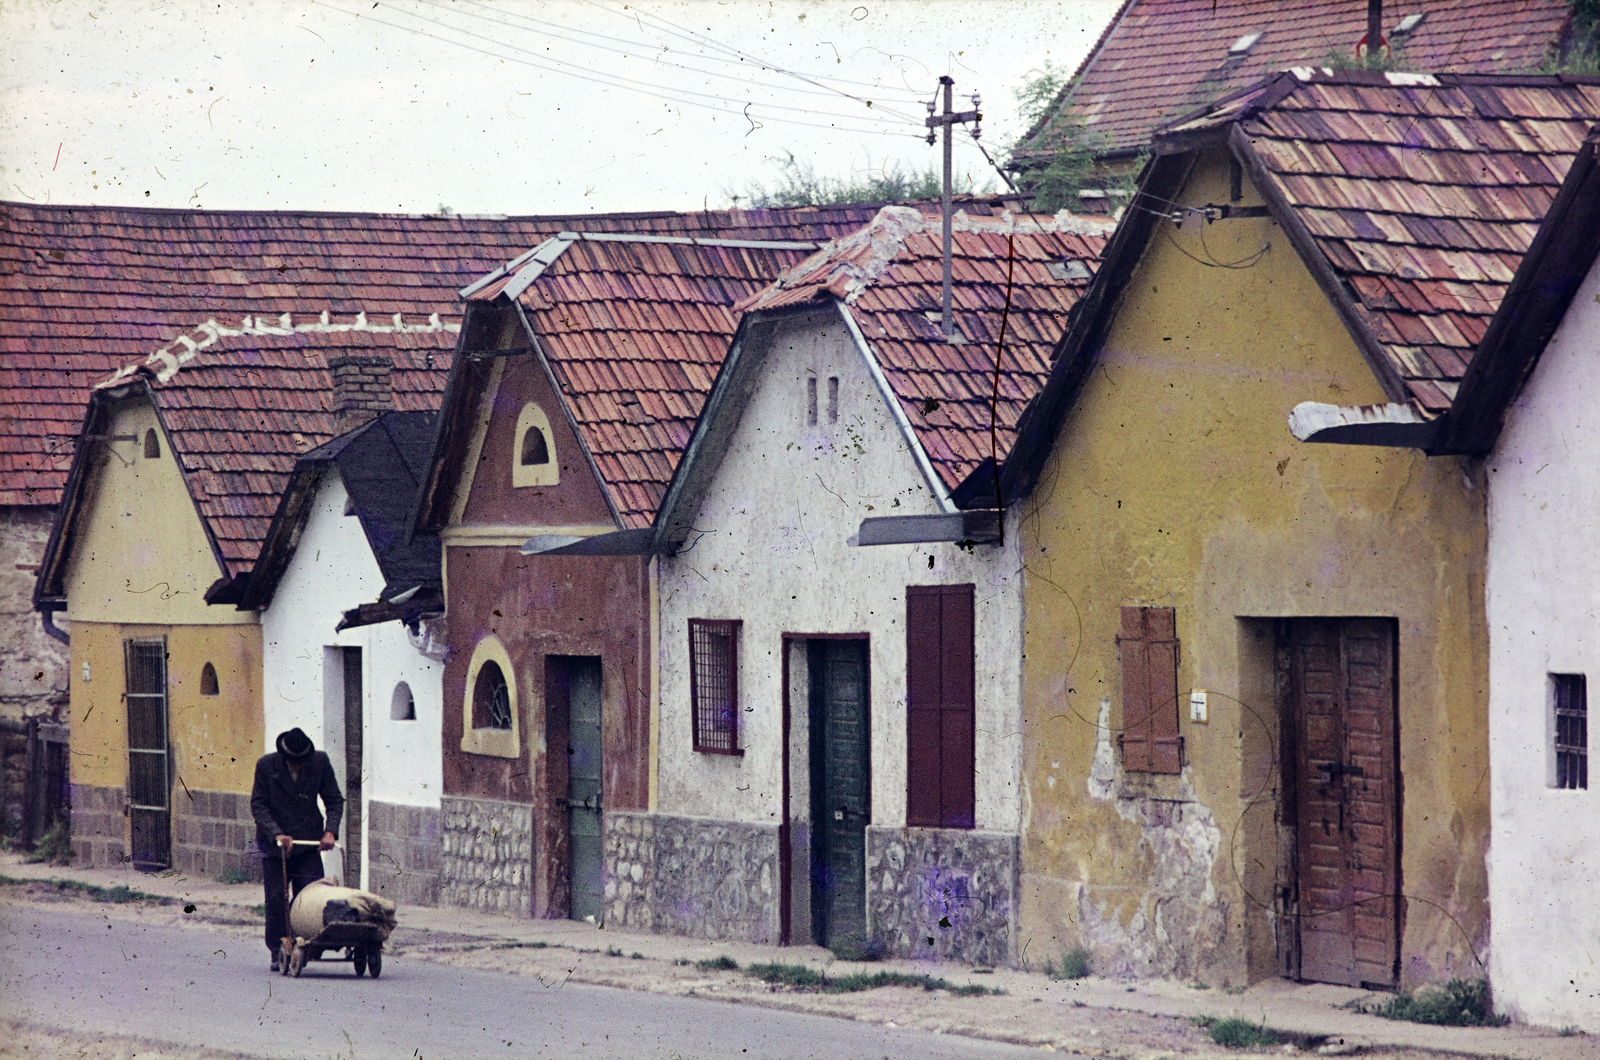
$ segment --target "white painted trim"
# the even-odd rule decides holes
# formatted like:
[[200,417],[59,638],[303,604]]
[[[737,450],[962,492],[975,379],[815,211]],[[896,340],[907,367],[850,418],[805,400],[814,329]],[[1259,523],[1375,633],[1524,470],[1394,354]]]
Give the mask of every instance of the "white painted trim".
[[898,427],[914,460],[921,471],[932,495],[944,513],[952,514],[959,511],[951,500],[949,492],[933,467],[898,399],[882,370],[881,366],[847,306],[835,298],[834,305],[847,327]]
[[585,524],[550,526],[519,526],[499,524],[495,525],[456,525],[448,527],[440,533],[441,541],[448,547],[520,546],[531,537],[541,535],[556,535],[568,537],[590,537],[613,532],[616,528],[609,524]]
[[[514,434],[511,454],[512,488],[559,485],[560,470],[556,444],[547,414],[537,402],[527,401],[520,412]],[[522,452],[527,433],[532,430],[537,430],[542,433],[547,446],[547,459],[544,464],[522,464]]]

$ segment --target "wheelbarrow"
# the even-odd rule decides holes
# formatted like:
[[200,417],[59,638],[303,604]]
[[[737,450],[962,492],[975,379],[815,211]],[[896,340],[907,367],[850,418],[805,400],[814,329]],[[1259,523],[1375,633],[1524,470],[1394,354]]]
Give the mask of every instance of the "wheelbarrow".
[[[383,945],[396,925],[395,903],[370,892],[340,886],[329,878],[308,883],[291,902],[288,896],[287,865],[284,858],[286,915],[291,934],[281,939],[279,969],[283,975],[299,977],[309,961],[351,963],[357,977],[370,973],[374,979],[381,974]],[[343,956],[329,958],[326,953],[343,949]],[[315,841],[295,841],[296,845],[318,846]]]

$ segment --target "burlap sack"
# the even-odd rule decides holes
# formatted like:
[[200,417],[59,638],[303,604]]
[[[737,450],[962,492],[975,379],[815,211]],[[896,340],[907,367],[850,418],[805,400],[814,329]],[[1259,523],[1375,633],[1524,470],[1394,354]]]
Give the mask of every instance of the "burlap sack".
[[371,927],[376,940],[386,940],[396,925],[396,904],[390,900],[363,890],[339,886],[332,879],[322,879],[306,885],[295,899],[290,910],[290,926],[295,935],[304,939],[315,939],[329,924],[359,924]]

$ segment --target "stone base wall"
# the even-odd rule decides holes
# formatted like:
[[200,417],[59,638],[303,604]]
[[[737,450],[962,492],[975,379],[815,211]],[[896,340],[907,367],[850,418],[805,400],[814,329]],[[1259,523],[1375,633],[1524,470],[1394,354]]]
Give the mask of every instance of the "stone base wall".
[[55,517],[53,506],[0,506],[0,579],[0,816],[0,835],[17,836],[22,820],[27,793],[25,719],[36,717],[62,718],[67,701],[69,652],[66,645],[49,637],[31,600],[38,566]]
[[262,863],[255,846],[256,827],[250,810],[248,793],[221,792],[194,790],[186,792],[180,787],[175,795],[172,824],[172,867],[186,874],[211,880],[225,877],[254,881],[261,880]]
[[526,917],[531,916],[533,856],[532,811],[531,805],[462,797],[446,797],[441,799],[440,866],[438,901],[439,905]]
[[434,906],[439,904],[442,857],[442,813],[441,809],[368,801],[366,823],[367,889],[402,904]]
[[609,811],[605,816],[604,843],[606,924],[615,927],[704,938],[738,940],[774,945],[779,937],[779,832],[776,825],[744,824],[715,819],[632,812]]
[[1015,959],[1016,913],[1019,890],[1020,842],[1018,835],[979,831],[871,826],[867,830],[868,922],[873,933],[884,939],[889,955],[913,958],[934,957],[985,966],[1010,965]]
[[126,818],[124,814],[124,791],[120,788],[73,784],[72,791],[71,835],[73,865],[81,867],[112,867],[124,864],[129,860],[126,847]]

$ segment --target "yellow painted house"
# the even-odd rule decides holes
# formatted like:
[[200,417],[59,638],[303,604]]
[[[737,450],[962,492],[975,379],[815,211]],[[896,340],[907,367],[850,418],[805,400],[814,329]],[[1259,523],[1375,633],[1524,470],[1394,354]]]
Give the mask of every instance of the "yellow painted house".
[[1057,354],[1050,383],[1025,417],[1001,482],[1023,506],[1025,797],[1019,951],[1035,966],[1082,947],[1094,971],[1241,985],[1274,976],[1382,988],[1483,973],[1489,936],[1484,474],[1477,460],[1449,454],[1440,426],[1600,100],[1594,88],[1535,78],[1512,88],[1492,77],[1295,70],[1228,97],[1156,137],[1155,155]]
[[[48,621],[63,612],[70,625],[71,825],[74,863],[99,866],[130,862],[140,869],[172,868],[209,876],[260,871],[250,852],[256,830],[248,806],[255,760],[268,749],[263,724],[263,648],[258,612],[236,608],[297,456],[395,404],[388,385],[391,365],[410,380],[407,404],[435,405],[441,375],[432,362],[448,358],[454,336],[444,326],[391,335],[361,322],[342,329],[325,321],[310,336],[280,325],[262,326],[247,320],[220,340],[216,325],[175,341],[92,389],[62,502],[39,571],[34,603]],[[330,605],[326,629],[338,623],[339,607]]]

